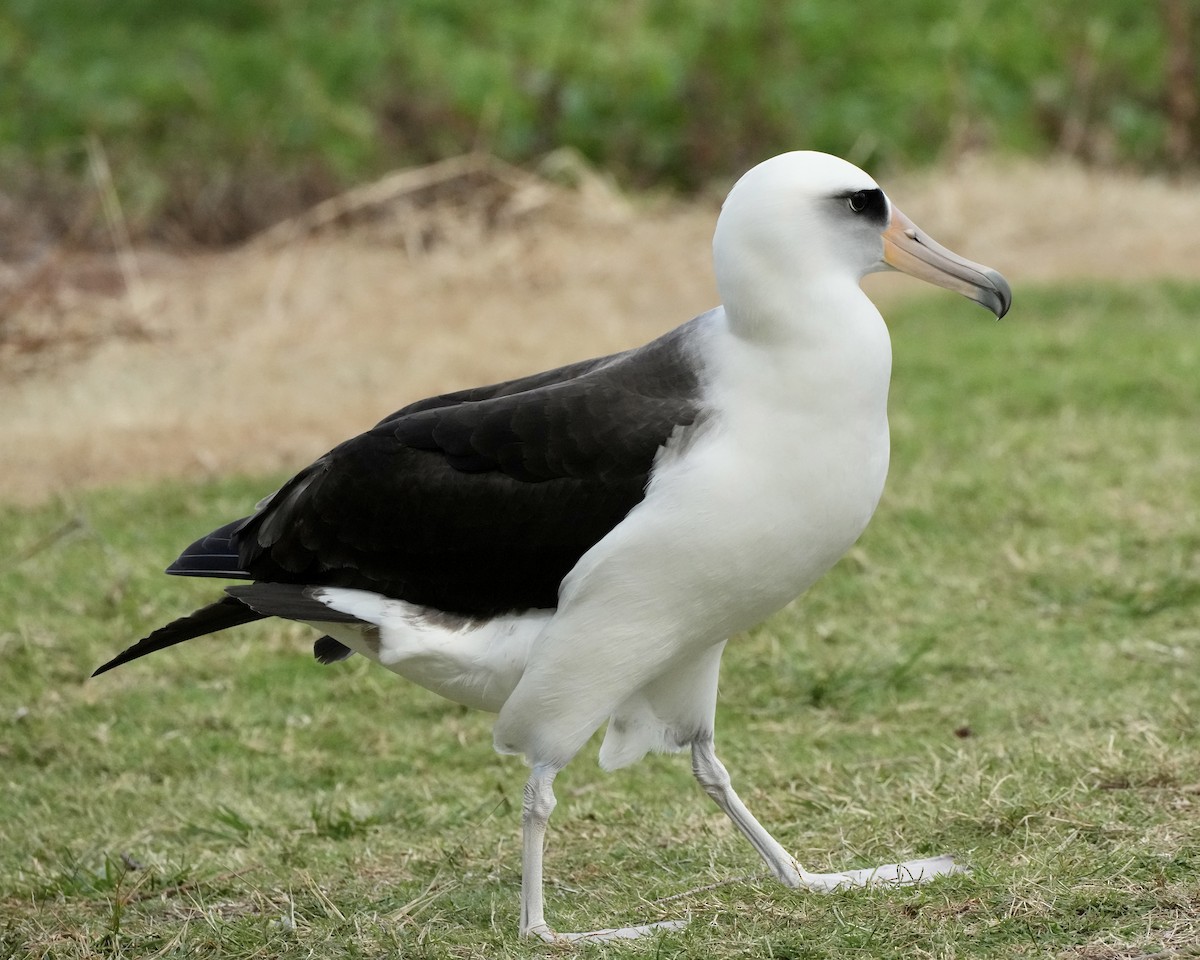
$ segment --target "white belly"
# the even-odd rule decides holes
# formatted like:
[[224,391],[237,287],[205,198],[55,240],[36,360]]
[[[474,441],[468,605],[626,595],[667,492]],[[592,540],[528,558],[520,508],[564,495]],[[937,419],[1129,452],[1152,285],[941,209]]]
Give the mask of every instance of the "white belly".
[[530,647],[552,617],[553,611],[539,610],[481,620],[453,618],[419,606],[366,591],[343,588],[325,588],[321,600],[339,611],[361,618],[366,624],[314,622],[310,624],[362,655],[401,676],[452,701],[490,712],[498,712],[521,678],[527,664]]

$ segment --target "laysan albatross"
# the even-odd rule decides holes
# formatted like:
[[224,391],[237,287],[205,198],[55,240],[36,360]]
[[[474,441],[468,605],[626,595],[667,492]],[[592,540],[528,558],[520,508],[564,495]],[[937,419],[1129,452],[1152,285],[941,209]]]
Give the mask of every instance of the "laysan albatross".
[[690,749],[695,777],[785,885],[822,891],[871,884],[916,882],[958,869],[949,856],[822,875],[804,870],[746,809],[713,749],[718,666],[727,639],[755,625],[809,588],[860,536],[879,502],[889,462],[887,404],[892,354],[887,327],[859,284],[864,275],[891,267],[963,294],[1003,317],[1011,302],[1010,287],[998,273],[939,246],[896,209],[871,177],[844,160],[814,152],[792,152],[764,161],[741,177],[722,206],[713,241],[715,276],[723,304],[641,348],[411,404],[325,454],[241,518],[194,542],[166,571],[172,574],[245,580],[214,603],[158,629],[99,668],[96,674],[188,639],[271,616],[305,622],[321,632],[314,653],[323,664],[360,654],[453,701],[496,713],[495,749],[525,756],[531,768],[524,794],[520,934],[549,940],[638,936],[675,922],[556,934],[543,917],[543,845],[557,774],[607,719],[599,762],[610,770],[635,762],[647,752]]

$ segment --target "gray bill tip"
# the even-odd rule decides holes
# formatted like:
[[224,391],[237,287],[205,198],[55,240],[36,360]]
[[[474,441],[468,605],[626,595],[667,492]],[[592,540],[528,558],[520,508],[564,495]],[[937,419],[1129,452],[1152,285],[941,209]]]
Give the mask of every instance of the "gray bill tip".
[[1002,318],[1008,313],[1011,306],[1012,298],[1011,288],[1008,282],[999,272],[989,269],[984,272],[984,277],[989,281],[989,286],[980,288],[980,297],[979,302],[993,312],[998,320]]

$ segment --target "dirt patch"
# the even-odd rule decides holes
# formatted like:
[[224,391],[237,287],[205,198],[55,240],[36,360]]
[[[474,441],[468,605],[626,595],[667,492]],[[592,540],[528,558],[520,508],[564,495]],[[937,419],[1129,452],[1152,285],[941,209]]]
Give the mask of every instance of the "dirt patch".
[[[717,202],[674,203],[622,199],[591,178],[575,190],[550,186],[504,213],[426,206],[424,216],[440,216],[436,243],[386,220],[344,225],[336,216],[318,230],[298,230],[227,253],[186,256],[141,252],[133,263],[61,264],[16,307],[24,328],[58,341],[52,350],[10,350],[0,361],[0,500],[31,502],[84,487],[161,478],[296,468],[409,400],[639,344],[717,303],[709,249]],[[1139,280],[1163,275],[1200,280],[1200,191],[1189,185],[1086,172],[1075,166],[969,160],[953,169],[898,178],[885,184],[898,206],[943,243],[1006,273],[1019,297],[1022,283],[1067,279]],[[870,278],[870,291],[880,303],[924,289],[905,277]]]

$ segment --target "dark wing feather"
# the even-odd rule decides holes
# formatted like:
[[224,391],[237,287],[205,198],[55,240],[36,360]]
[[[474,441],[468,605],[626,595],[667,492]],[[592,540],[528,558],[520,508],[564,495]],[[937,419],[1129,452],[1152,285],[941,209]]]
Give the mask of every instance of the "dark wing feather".
[[413,402],[380,421],[379,426],[396,421],[410,414],[436,408],[453,406],[463,403],[472,403],[497,397],[524,393],[557,383],[575,379],[599,367],[620,359],[626,354],[617,354],[575,362],[564,366],[507,381],[453,392]]
[[227,578],[244,578],[248,575],[241,567],[237,548],[233,544],[233,538],[239,528],[244,525],[248,518],[243,518],[227,524],[201,538],[192,544],[166,569],[166,573],[176,575]]
[[225,593],[264,617],[280,617],[286,619],[327,623],[343,623],[363,625],[367,622],[350,614],[331,608],[319,600],[319,588],[305,585],[271,582],[258,582],[227,587]]
[[[268,581],[358,587],[460,614],[478,616],[556,604],[558,585],[582,554],[606,534],[642,499],[654,458],[675,429],[693,424],[700,415],[696,372],[686,356],[686,325],[637,351],[586,361],[518,380],[420,401],[381,421],[375,428],[337,447],[291,480],[254,516],[222,528],[191,547],[170,570],[184,574],[236,576]],[[229,547],[237,548],[238,563],[228,563]]]

